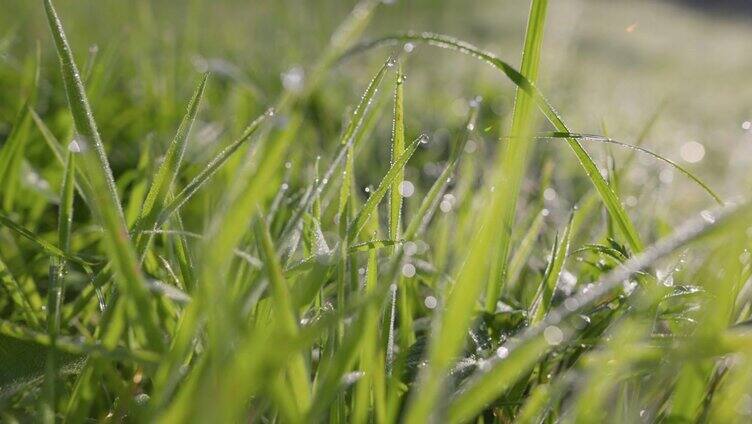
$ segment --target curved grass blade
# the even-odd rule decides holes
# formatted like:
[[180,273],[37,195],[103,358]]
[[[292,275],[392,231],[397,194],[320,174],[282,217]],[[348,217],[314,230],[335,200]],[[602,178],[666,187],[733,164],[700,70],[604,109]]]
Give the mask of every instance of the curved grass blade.
[[85,267],[93,264],[79,257],[65,252],[54,245],[42,239],[26,228],[18,224],[3,213],[0,213],[0,224],[6,227],[35,244],[49,256],[64,258],[69,261],[79,264]]
[[690,179],[700,187],[716,201],[720,205],[724,204],[723,200],[705,183],[691,172],[677,163],[654,152],[638,145],[634,145],[622,142],[606,137],[598,135],[574,133],[556,132],[549,132],[536,137],[540,139],[566,139],[570,138],[585,141],[589,141],[616,145],[623,148],[630,149],[634,151],[646,154],[671,166]]
[[163,347],[163,340],[157,318],[150,304],[150,296],[134,250],[129,240],[127,227],[120,204],[114,180],[84,88],[61,22],[50,0],[44,0],[45,11],[57,50],[69,105],[78,135],[74,141],[82,170],[92,184],[92,192],[87,194],[97,220],[103,226],[105,244],[124,289],[126,295],[128,317],[136,328],[141,328],[149,346],[159,352]]
[[[427,32],[419,33],[409,32],[385,37],[357,45],[343,55],[343,58],[382,45],[410,42],[422,42],[430,45],[455,51],[472,56],[500,70],[516,85],[534,98],[538,107],[557,131],[569,133],[569,130],[557,112],[543,95],[538,88],[513,67],[491,53],[482,50],[471,44],[443,35]],[[617,224],[633,250],[637,252],[642,250],[643,244],[632,222],[612,188],[610,187],[589,155],[575,139],[568,138],[567,141],[583,167],[587,175],[595,187],[608,211]]]

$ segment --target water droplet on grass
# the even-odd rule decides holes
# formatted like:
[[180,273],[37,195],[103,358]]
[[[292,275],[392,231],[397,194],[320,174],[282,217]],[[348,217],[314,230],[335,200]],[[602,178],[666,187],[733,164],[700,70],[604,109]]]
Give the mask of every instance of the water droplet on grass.
[[555,346],[561,344],[564,338],[564,335],[560,328],[552,325],[545,328],[544,331],[544,337],[546,341],[549,345]]
[[703,219],[707,222],[712,224],[713,223],[715,222],[715,218],[711,212],[707,210],[703,210],[700,214]]
[[409,263],[405,263],[402,268],[402,275],[408,278],[414,277],[416,273],[416,269],[414,265]]
[[400,195],[407,198],[411,197],[414,193],[415,189],[413,184],[409,181],[406,180],[401,183],[399,187],[399,191]]
[[506,347],[502,346],[496,350],[496,356],[502,359],[506,358],[509,354],[509,350]]
[[295,66],[284,72],[281,76],[283,87],[287,90],[293,92],[298,92],[302,91],[303,87],[304,79],[304,72],[302,68],[298,66]]
[[427,296],[424,300],[424,305],[429,309],[434,309],[437,307],[438,303],[437,299],[433,296]]
[[80,145],[84,142],[79,143],[75,138],[69,143],[68,148],[68,150],[73,153],[80,153],[82,150],[82,146]]
[[696,163],[701,161],[705,155],[705,150],[704,146],[700,143],[696,141],[691,141],[682,145],[680,149],[680,155],[685,162],[692,163]]

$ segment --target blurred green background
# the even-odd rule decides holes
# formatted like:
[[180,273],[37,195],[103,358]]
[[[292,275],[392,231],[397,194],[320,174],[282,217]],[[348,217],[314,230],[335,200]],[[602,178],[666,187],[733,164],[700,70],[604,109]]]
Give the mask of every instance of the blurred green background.
[[[689,167],[726,198],[745,193],[750,179],[752,132],[744,122],[752,121],[752,16],[742,2],[676,2],[653,0],[558,0],[550,4],[539,86],[575,132],[604,134],[631,144],[658,109],[661,114],[643,146]],[[201,70],[213,70],[208,96],[186,160],[203,164],[217,145],[274,101],[284,85],[304,83],[307,67],[320,55],[332,32],[355,3],[342,0],[286,0],[264,1],[214,0],[153,1],[98,0],[56,2],[80,65],[93,62],[88,88],[94,111],[117,175],[133,168],[146,147],[162,151],[172,136]],[[472,59],[418,45],[406,58],[406,123],[410,137],[424,131],[433,135],[437,158],[450,133],[464,118],[468,99],[480,94],[484,99],[484,140],[476,140],[480,153],[494,149],[510,113],[515,88],[494,71]],[[495,53],[511,63],[518,65],[528,5],[527,0],[403,0],[383,2],[367,32],[369,38],[405,30],[422,30],[450,34]],[[71,128],[56,61],[40,1],[9,0],[0,16],[0,140],[5,139],[30,83],[37,42],[43,55],[42,85],[35,109],[60,137]],[[386,48],[352,58],[337,66],[307,106],[308,113],[317,119],[316,137],[299,141],[298,154],[305,159],[305,152],[331,151],[348,105],[353,105],[375,69],[391,52]],[[670,214],[658,209],[654,213],[676,223],[692,212],[711,205],[713,201],[686,180],[653,159],[642,156],[623,183],[628,206],[651,206],[658,197],[662,206],[675,205]],[[558,141],[539,146],[535,162],[540,166],[547,158],[555,160],[561,210],[567,210],[580,194],[578,164]],[[26,156],[42,175],[51,158],[42,141],[30,144]],[[384,140],[373,154],[387,163],[389,120],[384,118],[378,133]],[[431,151],[418,162],[424,169],[408,169],[415,179],[430,173]],[[600,164],[605,164],[605,148],[589,143],[587,147]],[[613,148],[617,164],[626,153]],[[697,144],[703,145],[704,155],[698,160]]]

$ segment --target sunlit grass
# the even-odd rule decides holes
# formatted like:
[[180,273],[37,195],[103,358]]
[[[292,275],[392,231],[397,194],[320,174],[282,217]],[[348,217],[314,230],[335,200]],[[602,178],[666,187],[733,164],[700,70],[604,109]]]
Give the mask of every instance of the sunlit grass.
[[[268,422],[746,422],[752,413],[749,319],[752,305],[749,217],[752,207],[745,197],[726,202],[691,169],[642,145],[660,113],[656,113],[632,141],[573,131],[565,122],[566,104],[556,110],[539,86],[549,4],[547,0],[531,0],[519,70],[496,54],[444,34],[407,32],[361,40],[381,2],[362,0],[343,20],[316,61],[305,64],[277,96],[261,96],[248,80],[239,96],[235,80],[220,72],[197,73],[177,67],[169,81],[194,95],[181,100],[165,93],[148,99],[158,111],[156,134],[173,134],[165,141],[128,140],[138,159],[130,164],[109,151],[123,141],[100,135],[94,99],[107,94],[89,79],[119,70],[93,51],[81,68],[66,35],[66,5],[45,0],[38,5],[47,18],[60,68],[44,69],[41,51],[35,52],[18,112],[0,149],[0,417],[1,421]],[[447,141],[430,128],[413,128],[422,110],[410,107],[411,51],[422,44],[471,57],[499,72],[498,90],[516,90],[508,129],[482,100],[470,92],[461,123],[440,123],[452,129]],[[650,204],[627,207],[621,177],[642,165],[635,154],[677,170],[709,205],[687,222],[672,226],[655,216]],[[362,68],[360,92],[330,105],[339,64],[372,56],[381,64]],[[550,209],[554,180],[577,182],[579,198],[563,211]],[[609,151],[606,162],[592,152],[606,145],[626,149],[630,156],[619,162]],[[559,158],[536,154],[550,147],[539,140],[561,141],[569,150]],[[67,101],[53,110],[39,100],[53,87]],[[212,132],[212,119],[225,123],[226,132]],[[146,85],[156,74],[129,76]],[[123,108],[126,103],[122,89],[112,103]]]

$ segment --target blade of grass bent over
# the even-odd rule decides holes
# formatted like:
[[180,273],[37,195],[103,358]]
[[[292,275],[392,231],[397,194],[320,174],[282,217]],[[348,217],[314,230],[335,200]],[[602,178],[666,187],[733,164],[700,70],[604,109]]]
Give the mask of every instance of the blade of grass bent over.
[[[358,45],[344,54],[344,58],[380,45],[409,42],[422,42],[430,45],[455,51],[474,57],[496,68],[502,72],[515,84],[534,98],[539,109],[557,131],[569,133],[569,130],[557,112],[534,84],[529,81],[516,69],[493,54],[482,50],[471,44],[443,35],[427,32],[419,33],[409,32],[396,35],[384,37]],[[618,225],[633,250],[637,252],[642,250],[642,242],[632,222],[615,193],[600,173],[599,169],[590,156],[575,139],[567,138],[567,142],[577,157],[584,170],[598,192],[609,213]]]
[[542,139],[552,138],[553,139],[565,139],[570,138],[585,141],[590,141],[611,144],[637,152],[643,153],[665,163],[674,168],[694,182],[708,194],[720,205],[724,204],[723,200],[704,182],[690,171],[677,163],[646,148],[640,146],[622,142],[606,137],[598,135],[560,132],[549,132],[536,137]]

